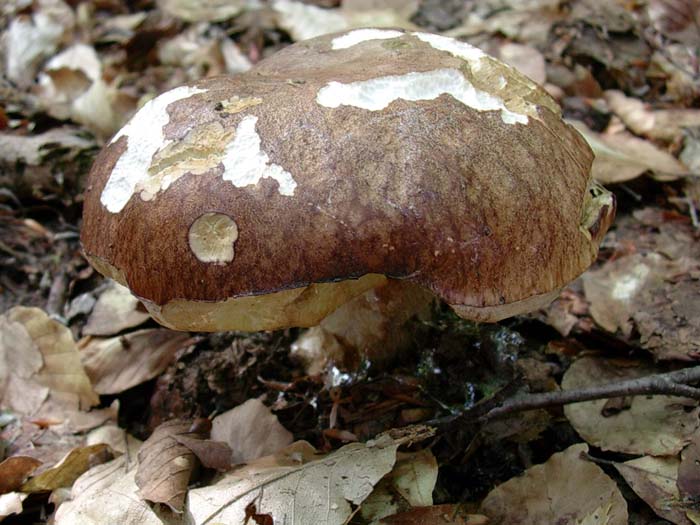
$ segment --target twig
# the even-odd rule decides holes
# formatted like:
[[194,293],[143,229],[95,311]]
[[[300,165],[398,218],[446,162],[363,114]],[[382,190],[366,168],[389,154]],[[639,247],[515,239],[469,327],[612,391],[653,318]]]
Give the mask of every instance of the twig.
[[441,424],[450,423],[458,419],[477,419],[483,421],[503,417],[510,414],[524,411],[565,405],[580,402],[638,395],[671,395],[700,400],[700,389],[688,385],[688,383],[700,382],[700,365],[672,372],[654,375],[581,389],[522,395],[509,398],[487,412],[483,414],[483,409],[477,405],[470,410],[431,422],[430,424]]

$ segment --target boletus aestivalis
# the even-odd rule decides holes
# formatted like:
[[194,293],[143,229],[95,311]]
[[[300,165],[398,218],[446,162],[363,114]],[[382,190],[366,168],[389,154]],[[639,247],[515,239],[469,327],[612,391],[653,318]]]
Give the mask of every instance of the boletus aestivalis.
[[386,29],[362,29],[315,38],[289,46],[242,75],[206,79],[168,91],[147,103],[96,157],[85,198],[82,240],[85,254],[96,269],[130,288],[160,324],[185,331],[264,330],[293,326],[312,326],[352,298],[396,280],[431,291],[464,318],[490,322],[543,307],[592,263],[616,210],[613,196],[590,179],[592,152],[579,134],[561,119],[560,108],[543,89],[510,67],[463,42],[434,34]]

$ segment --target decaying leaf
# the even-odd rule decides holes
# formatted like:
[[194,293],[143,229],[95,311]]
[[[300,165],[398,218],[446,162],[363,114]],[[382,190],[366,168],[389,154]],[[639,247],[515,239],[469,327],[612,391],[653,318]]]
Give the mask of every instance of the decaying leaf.
[[137,100],[120,93],[117,89],[104,81],[102,73],[102,65],[94,47],[84,44],[75,44],[56,55],[48,61],[39,77],[39,97],[46,111],[51,115],[60,119],[71,119],[85,126],[95,133],[105,138],[117,131],[136,110]]
[[615,467],[638,496],[651,506],[657,515],[677,525],[692,525],[686,514],[692,507],[687,506],[683,503],[676,484],[678,475],[679,461],[676,457],[661,457],[646,456],[622,463],[614,463]]
[[257,458],[275,453],[292,443],[293,435],[279,423],[278,419],[259,399],[249,399],[245,403],[217,416],[212,420],[211,439],[227,443],[231,450],[230,460],[232,464],[248,462]]
[[101,293],[82,331],[84,335],[105,336],[114,335],[126,329],[138,326],[150,318],[149,314],[143,308],[139,308],[140,303],[136,297],[130,292],[128,288],[110,280],[110,285],[105,291]]
[[156,503],[164,503],[177,512],[182,512],[191,475],[197,463],[196,455],[186,446],[174,439],[176,435],[198,438],[202,437],[200,433],[190,431],[191,423],[186,421],[178,420],[172,420],[159,425],[144,443],[138,454],[138,468],[134,479],[139,488],[139,494],[143,499]]
[[[564,407],[565,415],[574,428],[588,443],[601,449],[632,454],[675,455],[689,442],[699,426],[698,417],[700,411],[693,400],[668,396],[635,396],[628,399],[628,407],[606,417],[603,412],[608,401],[604,399],[572,404]],[[580,389],[649,375],[655,372],[653,368],[633,361],[611,360],[589,357],[584,357],[574,362],[565,373],[562,383],[563,390]]]
[[583,123],[579,121],[569,121],[573,126],[581,133],[593,150],[595,155],[592,172],[595,179],[605,184],[619,183],[633,179],[647,171],[651,171],[658,180],[675,180],[680,176],[688,174],[688,168],[670,154],[658,148],[650,142],[636,137],[626,132],[621,132],[613,134],[597,133],[591,130]]
[[657,359],[697,360],[700,356],[700,293],[700,282],[696,278],[700,262],[686,257],[670,259],[659,253],[633,253],[605,263],[601,268],[584,274],[583,281],[586,298],[591,302],[590,311],[596,323],[612,333],[620,330],[625,337],[630,337],[635,329],[640,334],[640,344],[654,354]]
[[83,174],[93,155],[96,148],[95,141],[82,135],[79,130],[69,127],[58,127],[45,132],[32,135],[22,135],[0,134],[0,187],[13,188],[14,193],[20,198],[30,196],[34,198],[48,195],[63,194],[65,190],[64,186],[76,186],[77,179]]
[[546,463],[529,468],[522,476],[510,480],[498,486],[489,493],[482,503],[480,511],[496,523],[517,523],[521,525],[541,525],[547,523],[574,523],[592,525],[620,525],[627,524],[627,506],[615,482],[606,475],[600,467],[582,457],[589,449],[586,444],[578,444],[570,447],[563,452],[552,455]]
[[690,444],[682,451],[680,464],[678,468],[677,483],[677,487],[680,493],[681,497],[690,501],[697,501],[700,497],[700,469],[697,468],[700,464],[700,435],[696,434]]
[[158,0],[157,3],[159,8],[170,15],[180,18],[189,22],[200,22],[205,21],[209,22],[226,20],[235,16],[247,8],[255,7],[259,2],[252,0]]
[[621,91],[610,90],[605,92],[605,100],[612,111],[619,116],[626,126],[637,135],[643,135],[650,138],[668,141],[673,141],[682,136],[684,128],[700,126],[700,109],[666,109],[652,110],[639,99],[625,96]]
[[5,37],[5,72],[8,78],[22,87],[27,87],[33,83],[37,68],[42,60],[55,52],[59,44],[68,34],[72,29],[75,21],[72,9],[65,3],[60,0],[38,2],[37,10],[31,16],[25,15],[16,16],[12,19]]
[[[275,523],[293,519],[296,523],[341,524],[352,514],[349,502],[360,505],[381,478],[393,468],[397,447],[402,443],[419,441],[432,435],[433,430],[419,427],[397,439],[384,436],[367,444],[351,444],[327,456],[320,455],[307,442],[296,442],[275,455],[261,458],[240,469],[220,475],[211,486],[194,489],[189,492],[185,513],[189,523],[196,525],[219,523],[243,523],[254,508],[257,515],[271,515]],[[136,469],[133,450],[114,461],[94,468],[77,480],[72,491],[74,499],[61,505],[56,514],[56,525],[100,525],[106,522],[124,525],[155,525],[163,523],[148,504],[139,497],[139,489],[134,479]]]
[[188,499],[188,508],[196,523],[208,522],[241,523],[245,519],[247,506],[254,505],[257,513],[270,515],[274,523],[292,520],[296,523],[323,523],[329,525],[342,525],[352,513],[350,504],[359,505],[366,499],[380,479],[393,469],[396,458],[396,452],[400,442],[386,435],[366,444],[354,443],[343,447],[330,455],[312,460],[308,444],[305,452],[299,451],[298,445],[292,445],[271,458],[262,458],[241,469],[226,474],[210,486],[191,490]]
[[698,19],[698,13],[700,13],[700,0],[650,0],[647,5],[647,10],[649,17],[654,25],[660,32],[676,41],[684,43],[690,46],[697,46],[700,41],[700,27]]
[[93,339],[81,350],[81,359],[86,372],[98,394],[117,394],[155,377],[163,372],[172,361],[177,351],[187,345],[192,341],[188,333],[180,332],[164,329],[145,329],[109,339]]
[[51,491],[63,487],[69,487],[85,472],[93,466],[104,463],[112,458],[112,453],[108,446],[104,444],[75,448],[61,461],[50,469],[44,471],[23,484],[21,490],[27,493]]
[[406,512],[413,507],[430,507],[433,502],[432,494],[437,480],[438,470],[437,462],[431,451],[427,449],[416,453],[398,453],[395,466],[377,485],[375,489],[365,501],[361,508],[361,516],[368,520],[377,520],[401,512]]
[[272,5],[274,9],[278,14],[278,22],[279,26],[289,32],[295,41],[303,40],[327,33],[342,31],[350,27],[349,22],[339,9],[324,9],[294,0],[275,0]]
[[95,429],[88,433],[86,437],[86,445],[106,444],[117,454],[115,455],[127,453],[128,449],[127,446],[129,438],[125,430],[113,424],[106,424]]
[[37,468],[42,462],[32,457],[24,456],[14,456],[6,459],[0,463],[0,495],[17,490],[24,482]]
[[[359,4],[355,6],[351,5],[333,9],[326,9],[296,0],[274,0],[272,6],[278,16],[278,25],[289,33],[296,42],[324,34],[337,32],[356,27],[395,27],[414,28],[413,24],[409,22],[405,14],[409,11],[405,9],[398,10],[384,8],[368,9]],[[360,7],[356,11],[354,7]]]
[[0,364],[0,389],[3,405],[21,414],[38,416],[42,409],[48,411],[52,418],[64,418],[67,414],[91,407],[99,401],[80,362],[79,353],[68,328],[51,319],[39,308],[15,307],[0,317]]
[[408,511],[385,517],[379,520],[372,522],[371,525],[489,525],[490,521],[486,516],[468,513],[467,510],[458,505],[446,504],[426,507],[417,507]]

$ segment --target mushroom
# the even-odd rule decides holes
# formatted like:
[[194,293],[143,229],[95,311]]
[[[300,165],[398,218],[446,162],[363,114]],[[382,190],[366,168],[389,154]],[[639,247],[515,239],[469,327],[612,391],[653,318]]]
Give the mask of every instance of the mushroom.
[[346,302],[395,280],[428,290],[468,320],[495,321],[544,306],[595,260],[600,242],[614,217],[614,197],[590,179],[592,152],[580,135],[561,119],[560,108],[544,90],[512,68],[465,43],[439,35],[391,29],[360,29],[307,40],[287,47],[241,75],[210,78],[170,90],[145,104],[98,156],[92,168],[85,197],[82,239],[85,255],[98,271],[129,287],[159,323],[178,330],[217,331],[237,329],[251,331],[314,326]]

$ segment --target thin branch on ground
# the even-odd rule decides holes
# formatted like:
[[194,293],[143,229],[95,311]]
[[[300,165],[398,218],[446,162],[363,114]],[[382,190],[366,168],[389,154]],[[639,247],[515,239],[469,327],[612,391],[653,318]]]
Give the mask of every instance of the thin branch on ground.
[[700,400],[700,389],[689,385],[700,381],[700,365],[672,372],[648,376],[581,389],[519,395],[503,400],[499,399],[494,402],[490,399],[485,400],[466,411],[430,422],[430,424],[443,424],[450,423],[458,419],[485,421],[506,416],[517,412],[561,406],[574,403],[603,399],[641,395],[670,395]]

